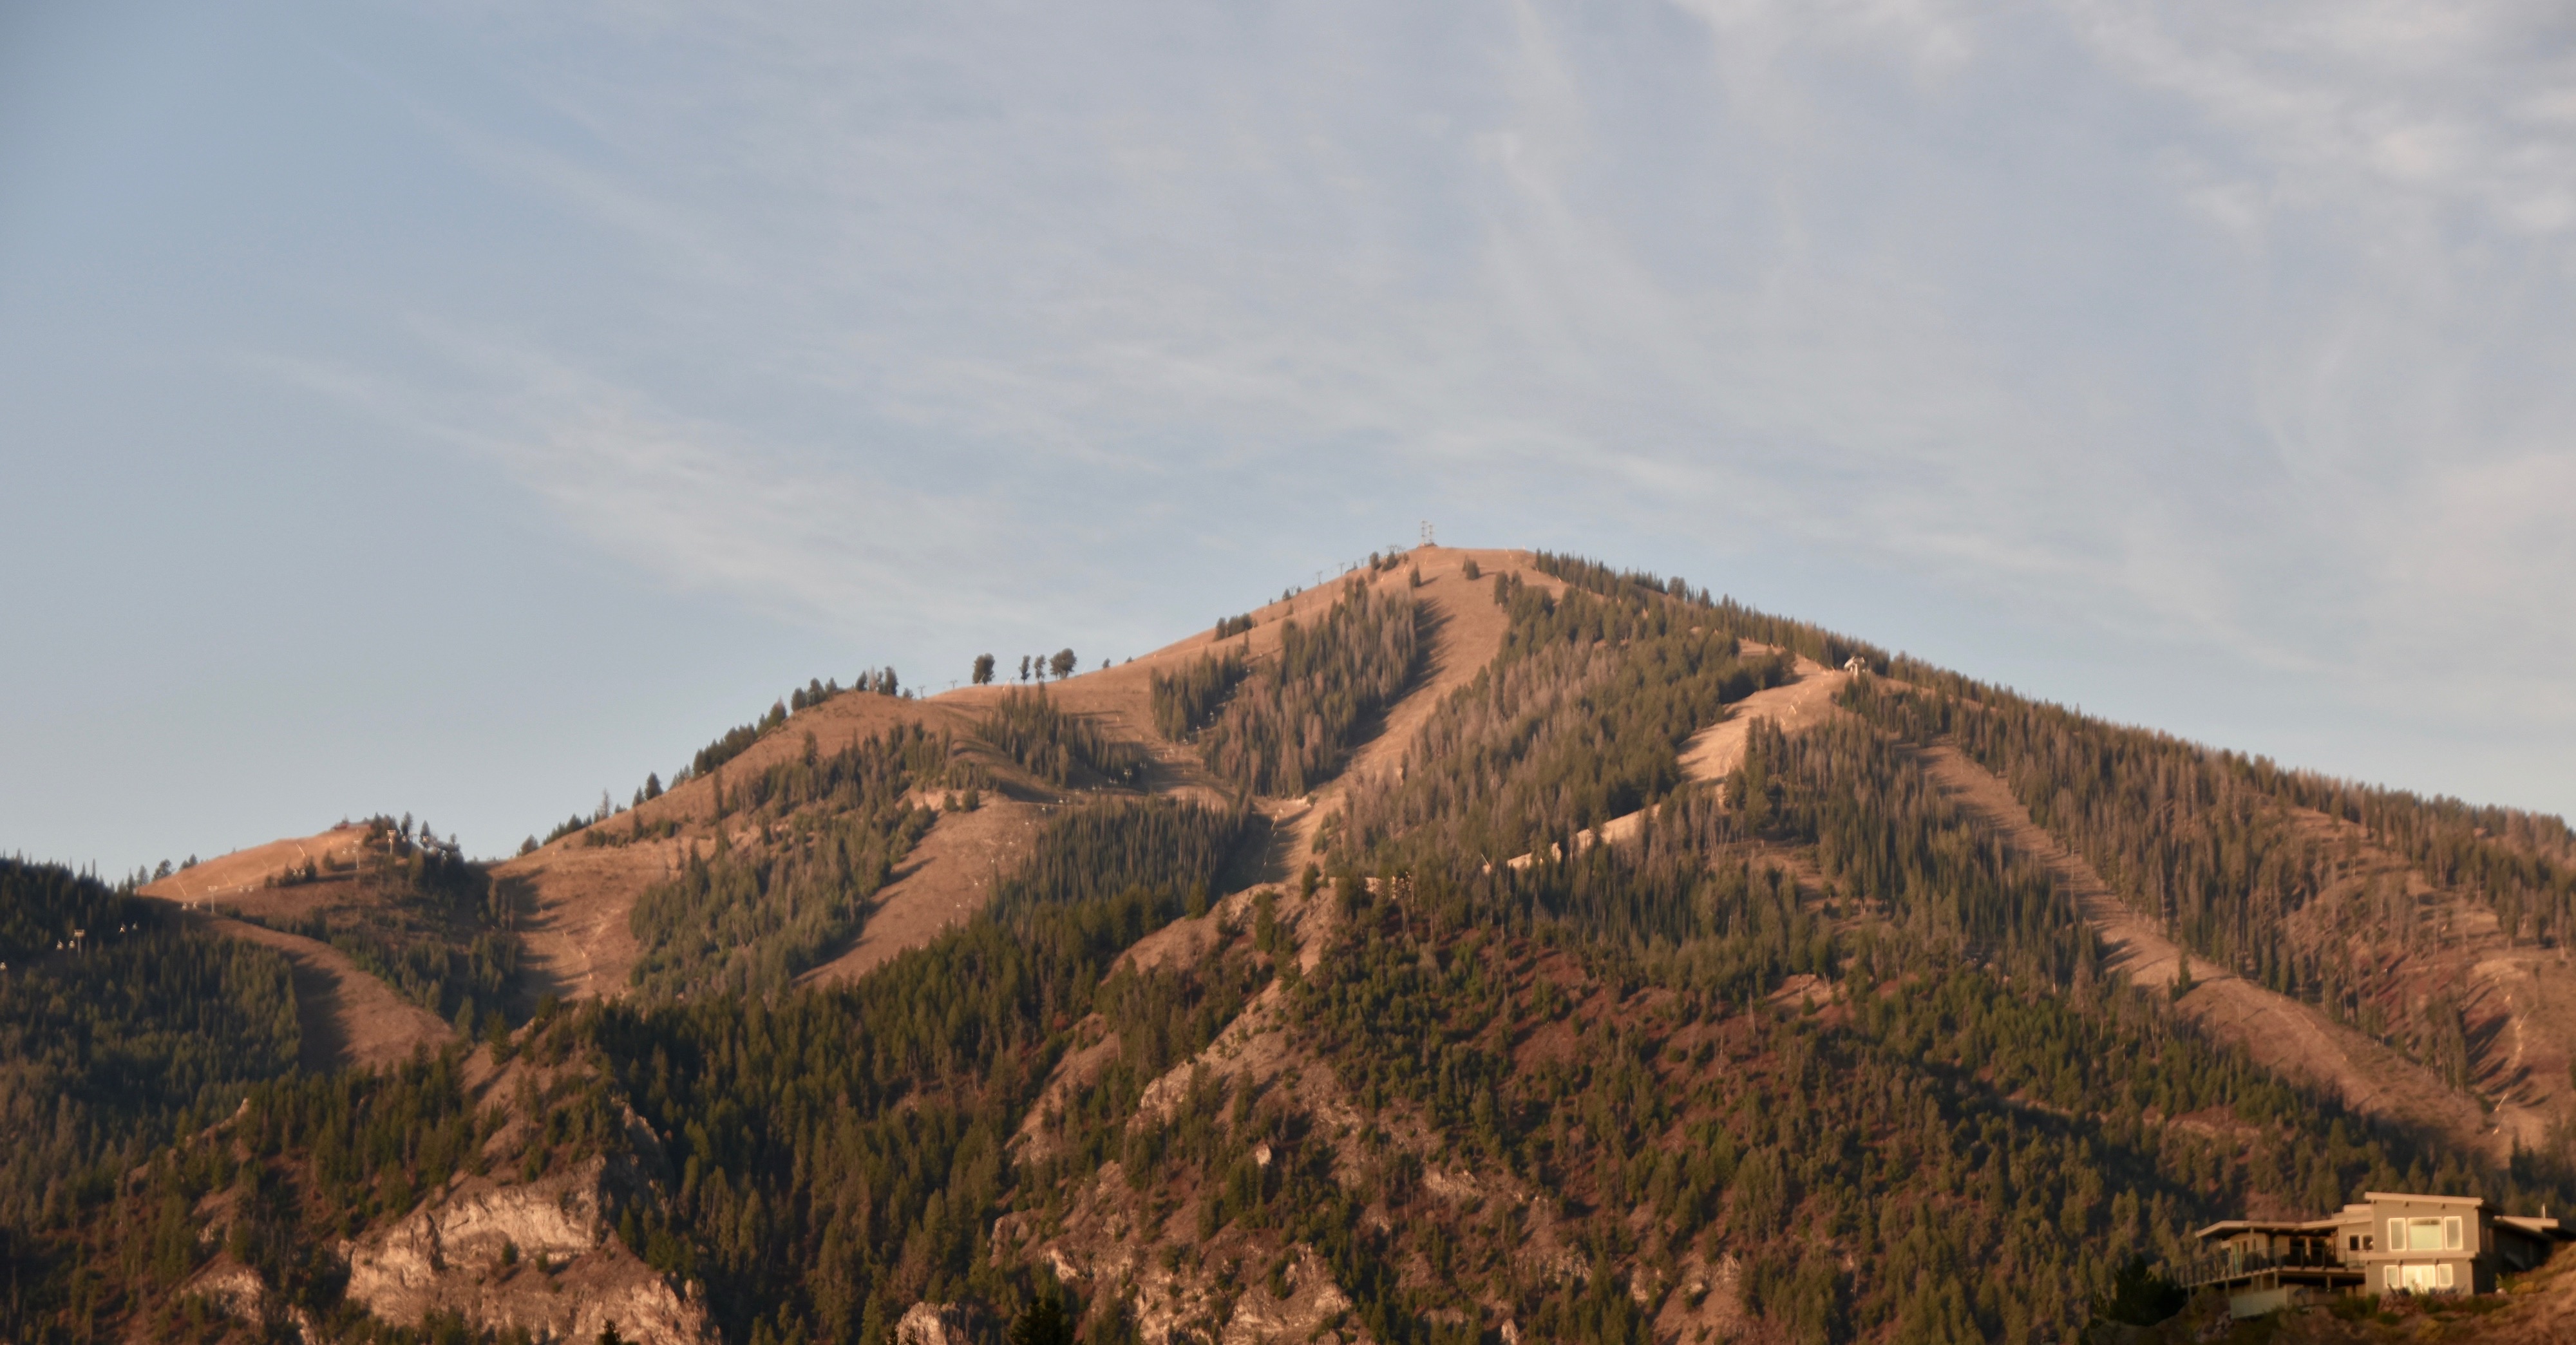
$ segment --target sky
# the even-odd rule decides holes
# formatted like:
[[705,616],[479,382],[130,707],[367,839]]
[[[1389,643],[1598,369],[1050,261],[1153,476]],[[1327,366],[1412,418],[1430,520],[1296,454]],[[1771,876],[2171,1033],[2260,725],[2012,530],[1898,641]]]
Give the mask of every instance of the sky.
[[0,14],[0,851],[122,871],[405,811],[487,855],[635,786],[803,682],[882,666],[941,690],[981,652],[1132,656],[1433,528],[1443,544],[1546,547],[1667,574],[2096,713],[2370,782],[2576,814],[2576,12],[2562,3],[1945,3],[1941,0],[1226,4],[137,3],[25,0]]

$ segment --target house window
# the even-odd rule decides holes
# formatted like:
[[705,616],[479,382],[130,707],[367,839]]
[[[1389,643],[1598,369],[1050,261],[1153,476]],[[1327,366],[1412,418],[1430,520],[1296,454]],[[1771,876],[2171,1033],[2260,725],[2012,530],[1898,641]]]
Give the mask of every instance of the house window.
[[2453,1264],[2445,1262],[2438,1266],[2437,1284],[2439,1288],[2447,1290],[2455,1287],[2454,1268]]
[[2401,1278],[2401,1267],[2391,1263],[2384,1268],[2385,1290],[2392,1292],[2397,1291],[2402,1287]]
[[2444,1250],[2463,1250],[2463,1221],[2458,1215],[2443,1218]]
[[2402,1287],[2410,1293],[2428,1293],[2437,1288],[2442,1277],[2448,1271],[2448,1267],[2429,1264],[2409,1264],[2402,1267]]
[[2391,1251],[2403,1251],[2407,1248],[2406,1229],[2406,1220],[2393,1218],[2388,1221],[2387,1229]]
[[2436,1218],[2416,1218],[2405,1221],[2404,1241],[2392,1250],[2435,1251],[2444,1249],[2443,1220]]

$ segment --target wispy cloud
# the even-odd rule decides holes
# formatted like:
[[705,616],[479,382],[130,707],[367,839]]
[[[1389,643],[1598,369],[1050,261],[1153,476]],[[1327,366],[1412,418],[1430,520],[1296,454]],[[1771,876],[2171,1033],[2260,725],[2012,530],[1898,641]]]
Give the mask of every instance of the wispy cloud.
[[[2497,710],[2576,728],[2563,682],[2526,675],[2568,656],[2576,293],[2576,48],[2560,5],[2068,3],[2003,9],[1920,0],[1810,5],[1694,1],[1601,6],[980,9],[492,10],[489,58],[580,133],[546,142],[442,110],[463,158],[636,252],[617,331],[539,332],[445,351],[490,397],[450,423],[590,539],[669,580],[828,613],[903,592],[912,559],[982,554],[1026,531],[1248,512],[1288,533],[1337,526],[1355,492],[1449,500],[1498,523],[1567,515],[1811,549],[2092,629],[2229,650],[2256,664],[2335,678],[2357,705],[2404,703],[2433,677],[2468,678]],[[2492,654],[2468,672],[2415,656],[2428,640]]]
[[338,362],[277,356],[254,359],[257,366],[484,458],[537,497],[598,548],[685,591],[714,592],[799,624],[844,625],[936,611],[964,624],[1025,620],[1028,606],[997,585],[979,592],[953,580],[980,565],[973,541],[991,529],[997,502],[972,494],[932,495],[868,476],[861,461],[749,440],[735,427],[678,413],[640,391],[573,368],[558,357],[506,341],[427,326],[420,334],[454,364],[474,371],[483,386],[469,395],[436,394]]

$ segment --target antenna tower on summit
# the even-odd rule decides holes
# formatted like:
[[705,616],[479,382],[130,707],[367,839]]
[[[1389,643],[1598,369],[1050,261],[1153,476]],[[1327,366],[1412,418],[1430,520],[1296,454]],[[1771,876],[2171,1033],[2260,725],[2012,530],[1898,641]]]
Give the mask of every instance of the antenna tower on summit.
[[1420,526],[1420,544],[1427,547],[1435,545],[1433,524],[1427,520],[1423,520]]

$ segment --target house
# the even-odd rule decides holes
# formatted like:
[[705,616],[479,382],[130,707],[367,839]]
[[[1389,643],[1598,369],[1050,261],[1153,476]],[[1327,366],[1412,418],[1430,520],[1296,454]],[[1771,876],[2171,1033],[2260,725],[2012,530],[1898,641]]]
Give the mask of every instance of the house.
[[1865,674],[1868,670],[1868,665],[1865,659],[1859,654],[1854,654],[1848,658],[1843,667],[1844,672],[1856,675]]
[[2183,1268],[2180,1278],[2185,1287],[2223,1289],[2237,1318],[2250,1317],[2337,1294],[2467,1294],[2495,1292],[2498,1275],[2533,1268],[2545,1261],[2558,1241],[2576,1240],[2576,1233],[2560,1219],[2502,1214],[2477,1197],[2371,1192],[2331,1216],[2301,1221],[2229,1220],[2211,1224],[2193,1234],[2206,1250]]

